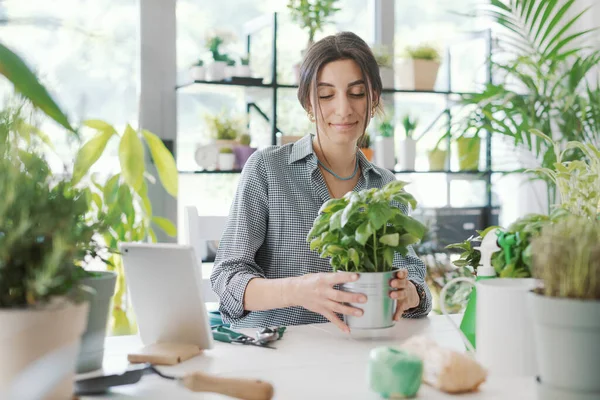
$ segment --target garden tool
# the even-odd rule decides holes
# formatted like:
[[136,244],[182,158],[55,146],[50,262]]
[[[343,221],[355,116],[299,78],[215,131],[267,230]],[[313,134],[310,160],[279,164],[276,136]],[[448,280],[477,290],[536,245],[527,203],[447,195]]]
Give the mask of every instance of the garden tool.
[[273,328],[265,328],[257,332],[256,338],[249,336],[226,327],[222,325],[219,325],[211,327],[213,338],[215,340],[227,343],[237,343],[247,345],[252,345],[272,349],[276,348],[269,345],[272,342],[281,339],[285,330],[285,327]]
[[106,375],[79,380],[75,382],[75,391],[77,395],[87,395],[100,394],[105,392],[111,387],[132,384],[139,382],[143,375],[155,374],[165,379],[176,381],[181,385],[190,390],[196,392],[210,392],[245,400],[268,400],[272,398],[274,390],[271,384],[263,381],[248,379],[225,378],[208,375],[200,372],[193,372],[181,377],[170,376],[162,373],[157,368],[147,362],[146,364],[132,364],[129,369],[121,374]]

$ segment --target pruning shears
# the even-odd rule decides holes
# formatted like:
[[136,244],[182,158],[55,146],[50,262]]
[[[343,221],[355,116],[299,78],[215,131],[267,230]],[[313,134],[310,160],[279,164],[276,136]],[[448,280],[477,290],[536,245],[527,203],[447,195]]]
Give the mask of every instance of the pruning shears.
[[263,328],[257,332],[256,337],[252,337],[236,331],[222,325],[211,326],[211,328],[213,339],[219,341],[226,343],[237,343],[245,345],[253,345],[266,348],[275,349],[275,347],[270,346],[270,343],[281,339],[286,328],[285,327],[271,328]]

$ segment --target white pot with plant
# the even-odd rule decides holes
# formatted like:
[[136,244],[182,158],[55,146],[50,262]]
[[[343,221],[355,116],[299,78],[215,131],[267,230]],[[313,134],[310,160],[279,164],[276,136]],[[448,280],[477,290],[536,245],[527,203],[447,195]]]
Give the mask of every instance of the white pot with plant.
[[239,118],[226,111],[224,111],[217,114],[208,114],[205,116],[205,120],[210,133],[211,138],[215,140],[215,143],[218,149],[225,147],[233,148],[238,144],[237,139],[243,130],[244,123],[243,122],[243,118],[239,117]]
[[405,171],[415,171],[416,153],[416,148],[417,140],[413,137],[418,123],[418,121],[415,117],[414,119],[408,114],[403,117],[402,124],[404,129],[405,137],[404,139],[400,140],[399,145],[399,162],[398,162],[400,170]]
[[241,57],[239,65],[237,65],[235,76],[240,77],[252,77],[252,71],[250,65],[250,61],[249,56],[245,57]]
[[404,256],[408,254],[409,246],[420,241],[427,229],[420,222],[405,214],[397,207],[392,205],[393,201],[414,209],[416,205],[415,198],[404,190],[405,182],[394,181],[379,189],[370,189],[357,192],[349,192],[342,198],[329,200],[321,206],[320,213],[307,237],[311,250],[319,252],[321,257],[329,258],[333,270],[359,273],[359,280],[341,286],[341,290],[366,294],[368,303],[349,305],[363,310],[362,317],[344,316],[346,324],[352,329],[374,329],[392,327],[395,302],[388,294],[393,290],[388,284],[398,270],[392,265],[396,252]]
[[440,55],[437,49],[428,45],[420,45],[415,47],[407,47],[404,56],[398,64],[396,71],[398,80],[399,88],[407,90],[433,91],[437,78],[438,71],[440,66]]
[[[292,20],[300,25],[300,28],[308,30],[308,41],[306,47],[301,52],[303,57],[308,48],[314,43],[315,34],[319,31],[322,31],[323,27],[331,22],[332,16],[341,9],[334,6],[339,0],[315,0],[311,1],[301,0],[289,0],[287,6]],[[294,72],[295,84],[299,83],[299,69],[300,63],[293,65]]]
[[227,77],[226,72],[227,63],[230,58],[226,53],[221,53],[221,46],[227,45],[235,40],[234,35],[228,31],[210,30],[205,37],[205,44],[212,55],[212,61],[206,65],[206,79],[210,81],[219,81],[224,79]]
[[226,171],[230,170],[234,170],[235,162],[235,156],[232,147],[223,147],[219,149],[218,166],[219,170]]
[[232,59],[228,59],[226,62],[226,65],[224,73],[224,79],[228,79],[233,77],[236,76],[236,61]]
[[190,67],[190,71],[191,79],[194,81],[204,81],[206,78],[206,69],[204,65],[204,61],[200,59],[197,62]]
[[383,45],[374,45],[371,49],[379,67],[382,84],[384,88],[394,88],[394,72],[393,68],[392,55],[387,46]]
[[395,157],[394,134],[394,127],[390,119],[382,119],[377,126],[377,135],[374,141],[374,163],[379,167],[391,170],[395,168],[396,161]]

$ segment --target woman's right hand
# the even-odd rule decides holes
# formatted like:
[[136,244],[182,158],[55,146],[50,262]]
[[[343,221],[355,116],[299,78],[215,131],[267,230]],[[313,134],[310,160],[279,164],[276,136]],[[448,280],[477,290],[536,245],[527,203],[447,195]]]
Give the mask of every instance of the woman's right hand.
[[349,327],[342,321],[338,317],[335,313],[357,316],[362,316],[363,312],[362,310],[342,304],[343,303],[366,303],[367,297],[363,294],[346,292],[338,290],[332,286],[355,281],[358,279],[358,275],[354,273],[340,272],[332,273],[314,273],[295,278],[293,294],[295,304],[322,315],[346,333],[350,332]]

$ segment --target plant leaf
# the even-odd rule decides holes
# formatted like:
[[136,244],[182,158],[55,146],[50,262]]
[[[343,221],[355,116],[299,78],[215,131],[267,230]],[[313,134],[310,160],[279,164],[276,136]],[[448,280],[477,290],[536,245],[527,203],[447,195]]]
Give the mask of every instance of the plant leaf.
[[395,247],[399,245],[399,237],[400,237],[399,233],[395,233],[391,234],[387,234],[380,237],[379,242],[388,246]]
[[140,190],[143,180],[143,174],[145,169],[144,160],[144,151],[142,143],[134,129],[128,124],[120,141],[119,150],[119,158],[123,177],[126,183],[130,185],[136,192]]
[[70,124],[67,117],[53,99],[45,87],[41,84],[36,76],[23,61],[23,60],[8,48],[0,43],[0,74],[4,75],[14,86],[15,90],[31,101],[32,104],[41,110],[48,116],[71,132],[76,133]]
[[366,221],[358,227],[355,234],[355,240],[359,243],[364,246],[365,244],[372,235],[374,231],[369,221]]
[[75,185],[87,174],[90,168],[91,168],[104,152],[107,144],[113,135],[113,132],[107,131],[101,131],[86,143],[82,147],[77,153],[73,171],[72,185]]
[[175,161],[172,155],[158,136],[144,129],[142,132],[144,138],[149,147],[152,158],[158,172],[160,181],[165,189],[171,196],[176,197],[178,192],[178,173]]
[[169,220],[165,218],[156,216],[152,217],[152,221],[164,231],[167,235],[172,237],[176,236],[177,232],[175,225]]

